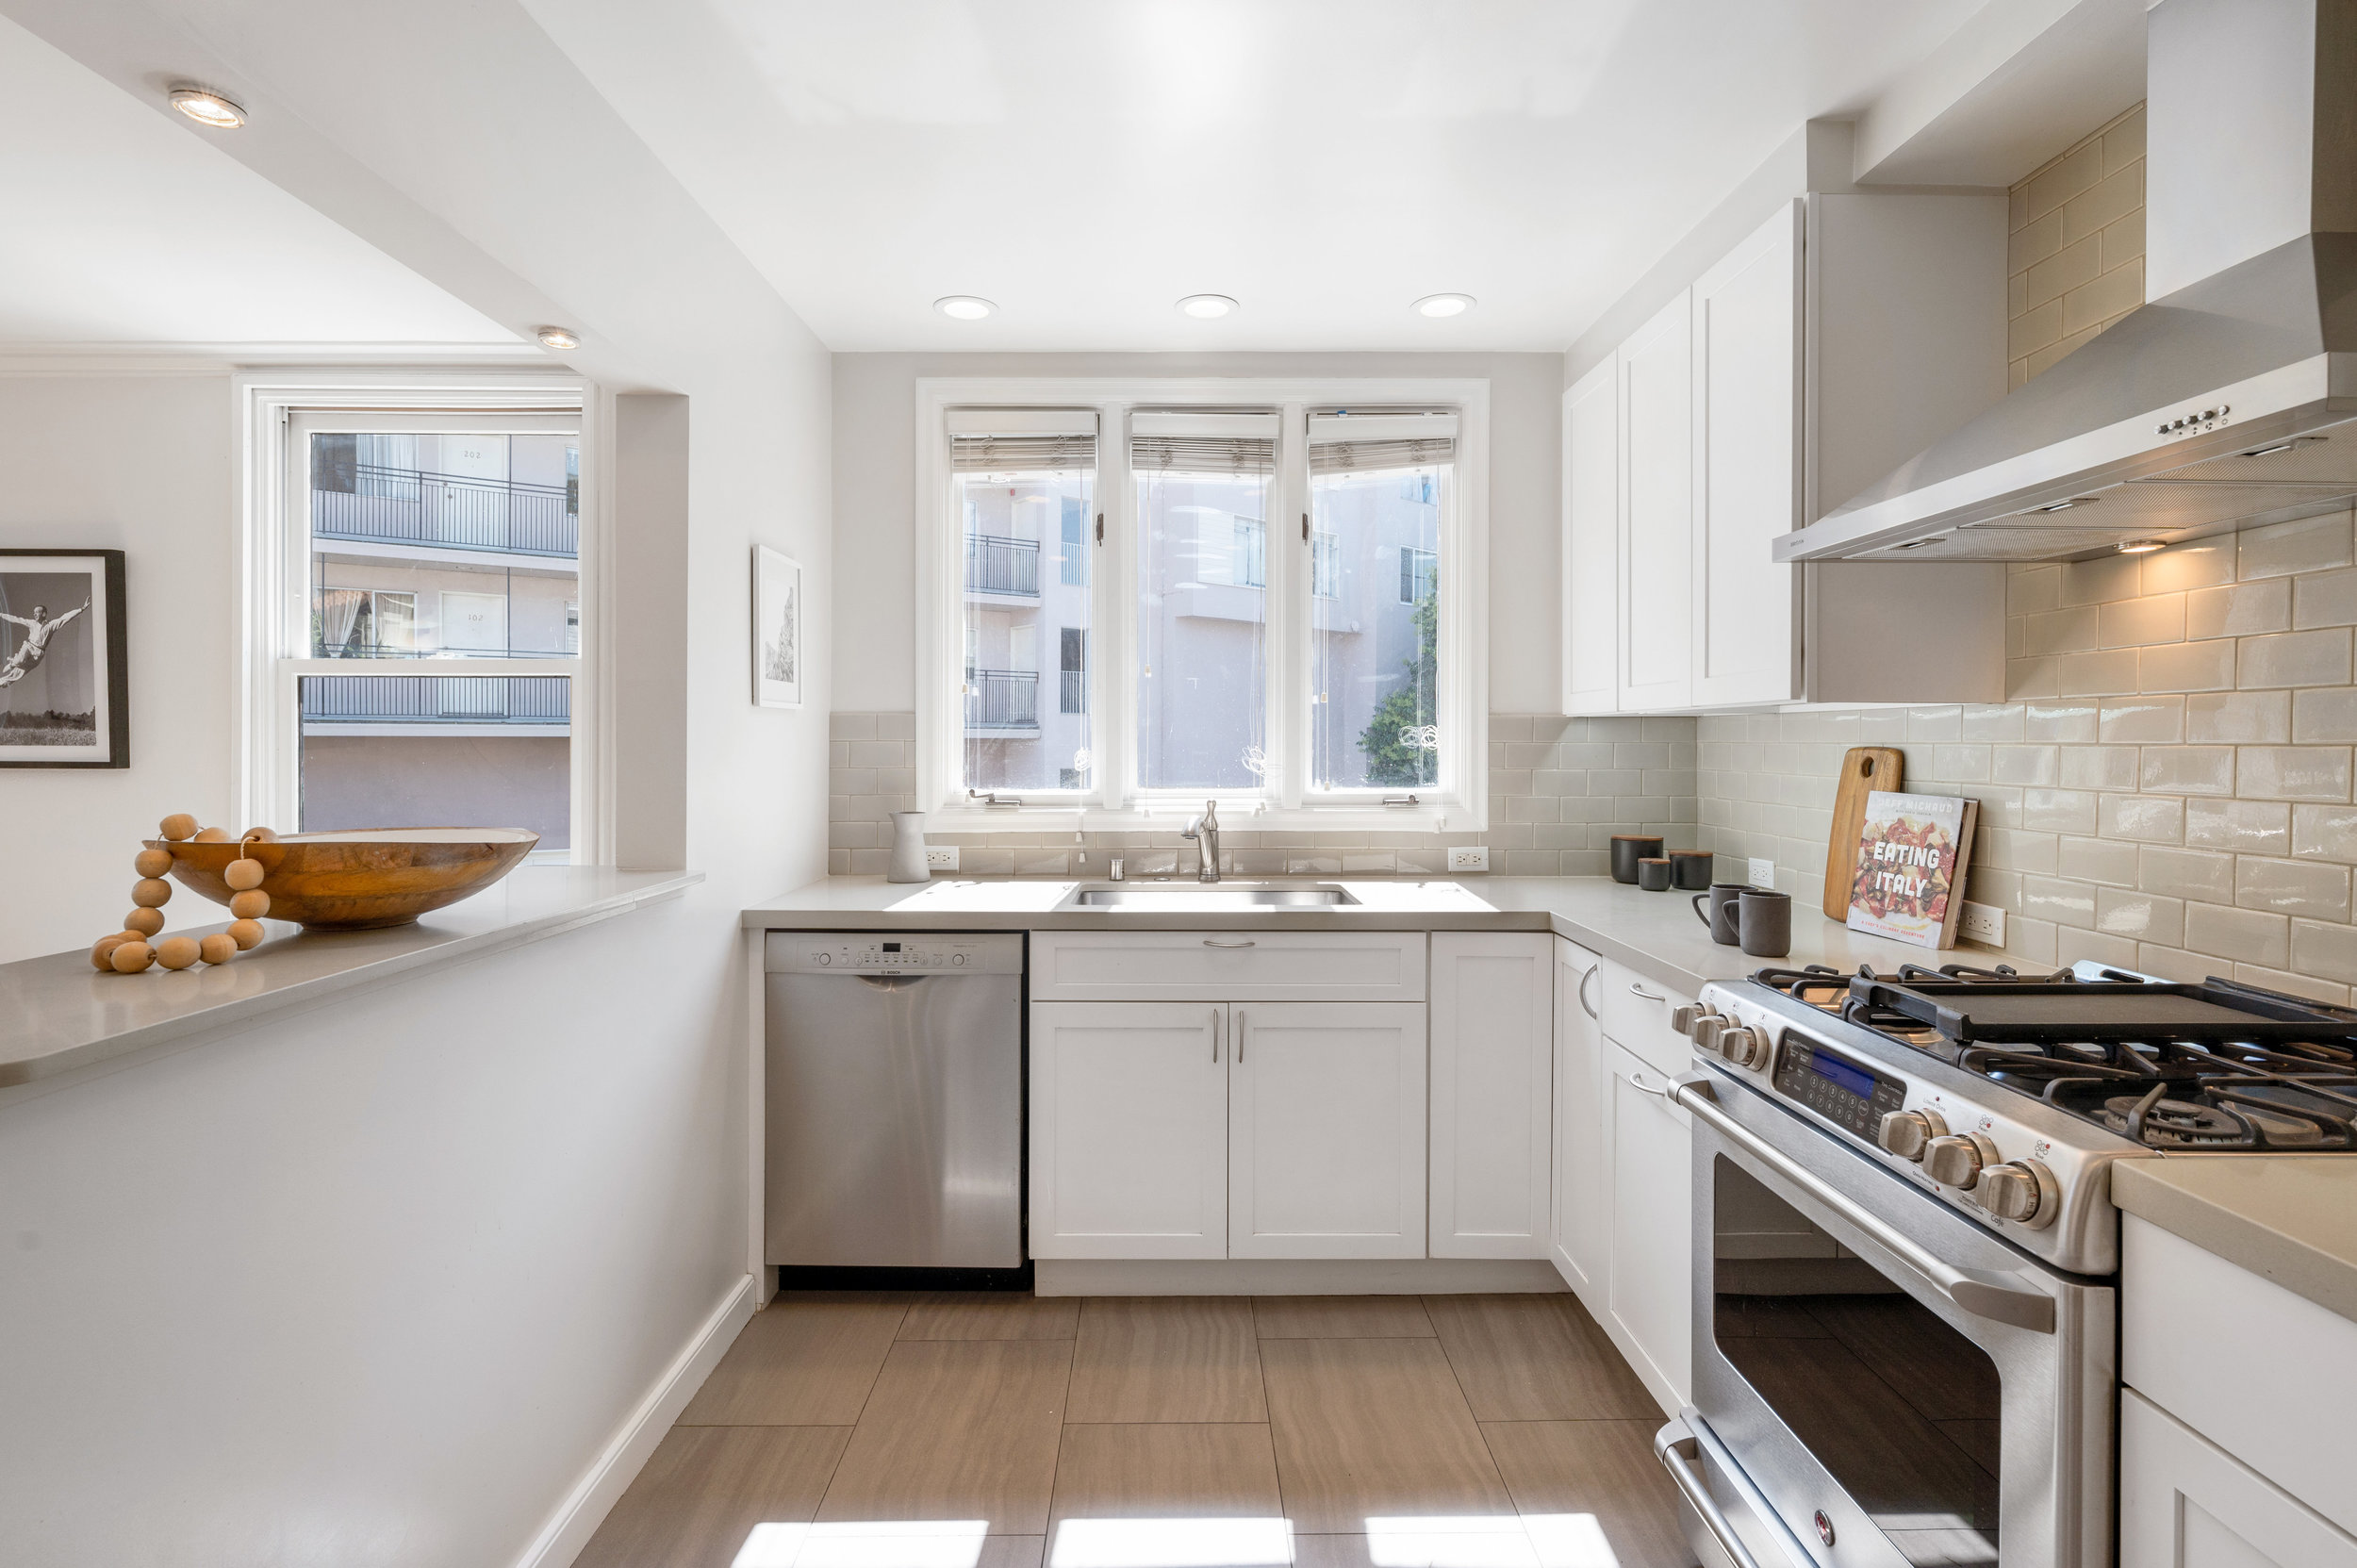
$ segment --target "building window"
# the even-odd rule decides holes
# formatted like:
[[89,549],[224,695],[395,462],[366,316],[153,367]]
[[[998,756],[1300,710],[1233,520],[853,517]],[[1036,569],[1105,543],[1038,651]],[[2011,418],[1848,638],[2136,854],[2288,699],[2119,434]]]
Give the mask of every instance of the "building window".
[[[1323,823],[1370,829],[1465,831],[1486,825],[1480,469],[1486,462],[1486,389],[1481,383],[1401,383],[1396,401],[1366,398],[1362,384],[1288,384],[1257,397],[1255,383],[1184,384],[1200,407],[1172,403],[1180,384],[1018,383],[923,382],[919,405],[942,435],[919,458],[937,482],[938,530],[928,530],[923,565],[927,676],[920,685],[919,803],[953,831],[1042,832],[1028,811],[1084,812],[1092,823],[1149,827],[1212,796],[1254,813],[1257,826]],[[1036,581],[1005,565],[1034,541],[1058,561]],[[1047,388],[1086,389],[1064,408]],[[1038,690],[1050,668],[1058,682],[1052,701]]]
[[538,833],[541,851],[554,856],[575,845],[573,713],[582,643],[580,419],[485,409],[472,412],[292,412],[286,421],[288,457],[281,524],[290,569],[302,573],[276,658],[291,743],[291,788],[274,792],[282,825],[311,831],[421,825],[510,826]]

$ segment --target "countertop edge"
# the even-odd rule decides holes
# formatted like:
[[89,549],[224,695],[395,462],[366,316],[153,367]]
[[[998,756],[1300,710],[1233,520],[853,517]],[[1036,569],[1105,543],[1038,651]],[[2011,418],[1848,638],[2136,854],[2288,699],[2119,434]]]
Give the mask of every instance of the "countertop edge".
[[2357,1260],[2325,1250],[2239,1208],[2173,1181],[2167,1161],[2117,1161],[2112,1166],[2112,1196],[2115,1206],[2343,1317],[2357,1322]]
[[0,1091],[39,1087],[58,1078],[169,1044],[179,1039],[250,1021],[384,982],[408,977],[434,967],[527,945],[674,898],[706,880],[702,871],[682,871],[654,882],[453,938],[429,948],[354,962],[352,966],[259,993],[197,1007],[177,1016],[106,1034],[38,1056],[0,1064]]

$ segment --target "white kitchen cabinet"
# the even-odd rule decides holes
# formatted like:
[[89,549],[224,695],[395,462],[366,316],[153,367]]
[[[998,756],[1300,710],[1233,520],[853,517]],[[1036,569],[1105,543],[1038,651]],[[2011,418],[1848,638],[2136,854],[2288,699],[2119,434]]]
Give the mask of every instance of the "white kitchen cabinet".
[[1544,1258],[1548,1253],[1552,1164],[1550,1097],[1553,1069],[1553,937],[1543,933],[1449,933],[1430,936],[1430,1114],[1429,1256],[1463,1258]]
[[1030,1250],[1037,1258],[1220,1258],[1228,1255],[1228,1057],[1227,1007],[1189,1002],[1042,1002],[1030,1006]]
[[1608,1311],[1604,1286],[1610,1234],[1610,1202],[1607,1178],[1602,1109],[1605,1087],[1605,1047],[1595,999],[1601,977],[1601,958],[1576,943],[1555,938],[1554,1180],[1551,1255],[1558,1273],[1596,1315]]
[[1603,1033],[1670,1076],[1686,1070],[1690,1064],[1691,1047],[1688,1039],[1670,1028],[1675,1008],[1695,1003],[1696,997],[1643,975],[1614,960],[1605,959],[1590,999],[1599,1014]]
[[1426,937],[1417,932],[1261,931],[1034,932],[1030,942],[1030,989],[1034,1000],[1197,1000],[1209,1002],[1346,1000],[1423,1001],[1426,993]]
[[2129,1388],[2120,1395],[2119,1562],[2126,1568],[2357,1568],[2357,1541]]
[[1620,666],[1617,706],[1623,711],[1684,708],[1692,702],[1689,579],[1693,562],[1691,291],[1683,291],[1621,346],[1618,355],[1621,507],[1617,544]]
[[1618,708],[1619,533],[1621,510],[1619,439],[1619,360],[1617,353],[1593,369],[1565,394],[1562,414],[1564,536],[1562,583],[1564,711],[1568,714],[1611,714]]
[[1425,1256],[1426,1132],[1426,1010],[1422,1005],[1392,1003],[1252,1003],[1229,1008],[1233,1046],[1228,1085],[1228,1256],[1238,1258],[1401,1258]]
[[1689,1119],[1664,1098],[1668,1076],[1615,1041],[1607,1040],[1606,1142],[1608,1149],[1609,1249],[1606,1269],[1607,1329],[1666,1411],[1673,1412],[1690,1401],[1691,1195]]

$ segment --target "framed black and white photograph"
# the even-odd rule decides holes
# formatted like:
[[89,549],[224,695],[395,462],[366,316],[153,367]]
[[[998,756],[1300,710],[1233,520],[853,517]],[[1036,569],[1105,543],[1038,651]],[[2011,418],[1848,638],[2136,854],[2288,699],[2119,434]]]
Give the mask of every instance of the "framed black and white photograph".
[[803,622],[802,572],[799,564],[770,547],[753,547],[753,701],[764,707],[799,708],[802,706]]
[[0,549],[0,767],[122,768],[128,766],[128,710],[124,567],[123,552],[16,549]]

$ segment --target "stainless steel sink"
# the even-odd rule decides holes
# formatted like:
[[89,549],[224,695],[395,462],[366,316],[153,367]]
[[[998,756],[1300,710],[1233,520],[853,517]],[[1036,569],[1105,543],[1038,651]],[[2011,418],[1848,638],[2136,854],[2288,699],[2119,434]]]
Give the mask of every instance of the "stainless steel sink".
[[1248,910],[1267,908],[1329,908],[1360,903],[1345,887],[1327,885],[1289,886],[1284,887],[1172,883],[1168,884],[1081,888],[1066,901],[1066,908],[1110,908],[1219,910]]

